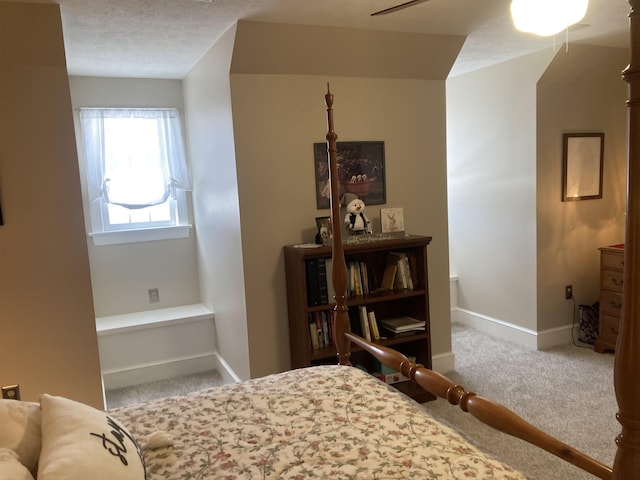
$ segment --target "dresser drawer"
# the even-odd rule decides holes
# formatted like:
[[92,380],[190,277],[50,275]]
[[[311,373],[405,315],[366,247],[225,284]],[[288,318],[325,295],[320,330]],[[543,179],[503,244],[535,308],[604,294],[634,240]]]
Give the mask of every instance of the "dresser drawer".
[[621,316],[622,300],[622,294],[617,292],[602,290],[600,298],[600,311],[604,313],[608,313],[617,316]]
[[605,270],[607,269],[601,271],[601,288],[618,292],[622,292],[623,282],[623,272],[615,270]]
[[599,335],[598,339],[602,342],[609,344],[615,345],[617,341],[617,337],[620,325],[620,318],[604,314],[600,318]]
[[616,269],[623,270],[624,266],[624,252],[618,253],[614,253],[603,251],[601,254],[601,268],[611,268]]

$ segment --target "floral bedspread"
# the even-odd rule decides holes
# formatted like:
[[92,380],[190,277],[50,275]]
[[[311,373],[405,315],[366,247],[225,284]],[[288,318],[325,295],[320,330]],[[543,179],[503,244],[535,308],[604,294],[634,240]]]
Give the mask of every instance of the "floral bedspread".
[[418,404],[400,394],[395,390],[356,368],[339,366],[321,366],[291,371],[237,384],[231,384],[191,394],[111,410],[112,415],[124,423],[136,438],[142,439],[159,430],[170,433],[173,446],[144,451],[148,480],[319,479],[490,479],[523,480],[524,476],[498,461],[482,453],[449,427],[439,423]]

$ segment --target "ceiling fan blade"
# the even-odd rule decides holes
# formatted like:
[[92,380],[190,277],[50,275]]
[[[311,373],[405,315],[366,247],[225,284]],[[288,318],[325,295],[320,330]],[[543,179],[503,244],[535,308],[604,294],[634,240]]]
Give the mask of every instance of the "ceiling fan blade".
[[412,0],[407,2],[379,11],[372,13],[371,16],[376,16],[383,15],[391,13],[422,3],[429,1],[430,0]]

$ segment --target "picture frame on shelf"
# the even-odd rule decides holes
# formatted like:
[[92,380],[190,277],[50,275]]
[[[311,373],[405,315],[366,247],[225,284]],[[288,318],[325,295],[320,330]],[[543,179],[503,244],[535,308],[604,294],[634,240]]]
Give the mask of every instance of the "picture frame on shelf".
[[575,201],[602,198],[603,172],[604,148],[604,133],[565,133],[563,137],[563,184],[562,201]]
[[[338,174],[340,186],[340,198],[345,193],[352,193],[364,201],[366,205],[386,204],[385,161],[385,150],[383,141],[351,141],[349,142],[337,142],[337,152]],[[329,196],[329,176],[327,147],[326,143],[314,143],[314,166],[316,185],[316,200],[318,209],[326,209],[330,207]]]
[[332,229],[331,220],[329,216],[324,216],[322,217],[316,217],[316,223],[317,231],[315,240],[316,244],[328,246],[332,237]]
[[381,229],[381,233],[403,233],[405,229],[404,225],[403,208],[380,208]]

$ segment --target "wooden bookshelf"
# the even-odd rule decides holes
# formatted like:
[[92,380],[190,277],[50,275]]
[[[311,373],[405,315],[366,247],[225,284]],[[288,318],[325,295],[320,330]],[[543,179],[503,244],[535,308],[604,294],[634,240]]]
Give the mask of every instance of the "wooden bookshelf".
[[[360,272],[366,270],[369,284],[368,293],[348,295],[347,302],[354,332],[359,334],[358,307],[364,305],[368,311],[374,311],[379,324],[380,319],[402,316],[409,316],[426,322],[424,329],[413,333],[394,336],[380,327],[382,338],[373,342],[393,347],[406,355],[415,357],[417,362],[431,369],[431,355],[427,255],[427,247],[432,237],[411,235],[406,237],[380,240],[344,245],[346,262],[362,266]],[[293,245],[284,247],[287,289],[291,362],[292,369],[314,365],[337,363],[336,349],[331,338],[314,348],[310,326],[312,320],[331,318],[333,311],[333,296],[331,292],[331,247],[302,248]],[[379,290],[391,252],[398,252],[407,256],[413,289]],[[325,293],[325,302],[318,303],[317,280],[309,277],[308,267],[318,260],[325,261],[328,295]],[[394,386],[420,402],[431,400],[433,396],[410,382],[402,382]],[[372,358],[353,345],[351,362],[372,372],[375,366]],[[314,272],[317,267],[311,266]]]

